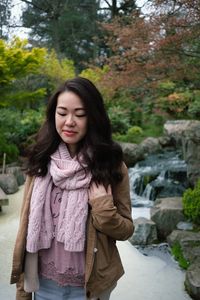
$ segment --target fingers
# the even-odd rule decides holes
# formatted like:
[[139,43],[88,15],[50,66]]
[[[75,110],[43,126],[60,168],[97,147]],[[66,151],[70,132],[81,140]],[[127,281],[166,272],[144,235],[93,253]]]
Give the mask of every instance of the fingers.
[[111,186],[109,185],[106,190],[103,184],[97,184],[94,182],[93,181],[89,189],[89,197],[90,199],[99,197],[103,196],[110,195],[112,194],[111,190]]

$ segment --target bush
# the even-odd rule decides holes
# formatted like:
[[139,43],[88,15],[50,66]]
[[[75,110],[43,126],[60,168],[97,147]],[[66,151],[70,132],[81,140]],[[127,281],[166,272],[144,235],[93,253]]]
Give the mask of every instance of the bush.
[[6,153],[6,163],[9,163],[17,160],[18,158],[19,152],[16,146],[17,145],[12,144],[8,144],[8,143],[4,136],[0,133],[0,164],[2,164],[3,160],[3,154]]
[[30,136],[36,133],[41,125],[43,117],[43,110],[38,111],[34,110],[27,110],[22,113],[18,111],[10,109],[1,109],[0,120],[0,157],[1,155],[0,161],[2,158],[2,154],[5,153],[7,154],[7,162],[12,162],[16,160],[21,153],[23,146],[24,142],[31,137]]
[[138,126],[134,126],[130,127],[126,133],[127,134],[122,135],[117,133],[115,134],[113,134],[113,139],[119,141],[123,142],[136,143],[140,143],[143,138],[143,129]]
[[200,224],[200,179],[197,183],[197,184],[193,190],[190,188],[185,191],[183,195],[183,204],[184,214],[194,222],[194,223],[199,224]]
[[112,128],[113,133],[118,133],[122,134],[126,133],[126,132],[130,126],[130,123],[127,111],[122,108],[123,107],[117,106],[111,106],[108,110],[108,114],[111,122]]

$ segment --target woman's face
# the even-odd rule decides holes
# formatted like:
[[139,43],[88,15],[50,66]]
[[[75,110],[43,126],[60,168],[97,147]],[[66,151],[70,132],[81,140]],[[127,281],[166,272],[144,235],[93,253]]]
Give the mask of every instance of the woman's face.
[[55,119],[56,129],[62,140],[64,142],[67,144],[71,156],[74,156],[76,152],[78,142],[83,139],[86,134],[87,130],[87,117],[85,109],[82,101],[79,96],[74,93],[70,91],[67,91],[62,93],[58,96],[56,109],[55,114]]

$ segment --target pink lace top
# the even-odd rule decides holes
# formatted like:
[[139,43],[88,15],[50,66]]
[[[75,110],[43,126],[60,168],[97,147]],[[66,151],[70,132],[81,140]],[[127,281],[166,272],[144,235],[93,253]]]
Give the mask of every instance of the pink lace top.
[[[77,286],[84,286],[85,261],[85,252],[69,252],[64,250],[63,243],[57,242],[55,238],[52,240],[51,248],[47,249],[43,249],[39,251],[39,274],[43,277],[53,280],[57,283],[62,286],[70,285]],[[54,185],[53,191],[52,189],[51,208],[52,216],[53,220],[55,237],[57,233],[57,222],[59,214],[59,210],[62,196],[62,190]]]

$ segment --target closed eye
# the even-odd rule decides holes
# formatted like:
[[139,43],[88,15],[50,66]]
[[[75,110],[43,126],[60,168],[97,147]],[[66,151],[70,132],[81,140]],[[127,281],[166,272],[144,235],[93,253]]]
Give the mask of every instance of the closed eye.
[[76,114],[76,117],[85,117],[87,115],[85,114]]
[[65,116],[66,114],[67,113],[63,113],[57,112],[57,114],[61,116]]

